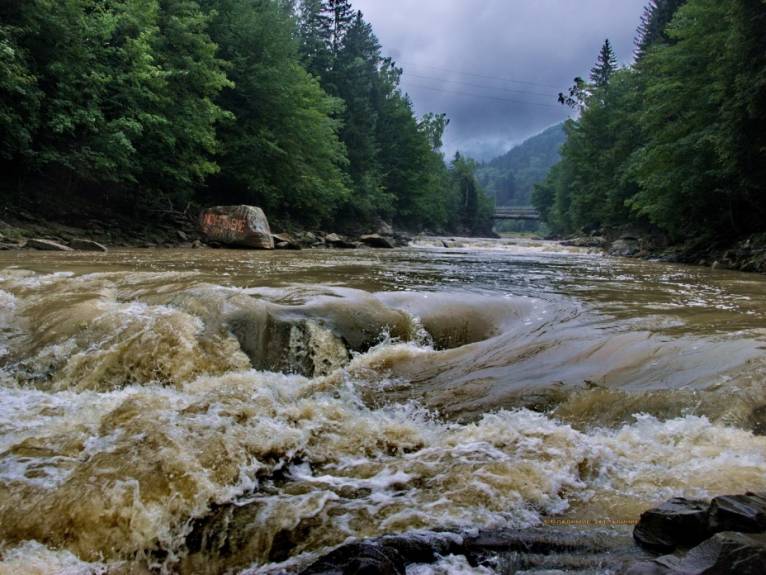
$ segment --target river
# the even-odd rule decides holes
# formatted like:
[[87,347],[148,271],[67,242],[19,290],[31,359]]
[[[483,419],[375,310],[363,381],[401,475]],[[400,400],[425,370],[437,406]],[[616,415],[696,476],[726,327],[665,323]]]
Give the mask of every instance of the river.
[[[406,249],[267,252],[217,250],[115,250],[107,254],[0,251],[0,573],[275,573],[305,566],[320,552],[351,538],[421,530],[535,526],[554,519],[630,524],[645,508],[675,495],[698,496],[766,489],[766,277],[718,270],[612,258],[546,242],[506,240],[460,240],[448,250],[437,240],[423,240]],[[469,570],[449,559],[440,567],[443,573]]]

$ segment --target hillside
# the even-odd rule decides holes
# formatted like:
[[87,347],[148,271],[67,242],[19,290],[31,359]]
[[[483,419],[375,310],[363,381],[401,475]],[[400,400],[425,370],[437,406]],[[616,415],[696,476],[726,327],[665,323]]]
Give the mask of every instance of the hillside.
[[529,205],[533,186],[545,179],[551,167],[559,161],[559,150],[565,139],[563,124],[558,124],[530,138],[501,156],[481,165],[477,171],[479,181],[489,195],[497,197],[497,205]]

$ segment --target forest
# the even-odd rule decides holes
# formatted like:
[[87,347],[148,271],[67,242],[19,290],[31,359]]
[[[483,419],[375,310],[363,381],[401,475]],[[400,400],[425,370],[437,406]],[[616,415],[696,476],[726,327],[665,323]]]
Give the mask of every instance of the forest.
[[531,195],[535,185],[545,179],[552,166],[560,160],[560,149],[565,137],[562,124],[557,124],[515,146],[504,154],[480,165],[477,172],[479,182],[489,195],[495,198],[496,205],[501,206],[513,205],[528,206],[531,201]]
[[626,225],[657,230],[674,243],[703,238],[724,243],[766,230],[766,2],[762,0],[653,0],[646,8],[638,32],[634,64],[621,68],[607,40],[587,81],[579,77],[559,101],[577,110],[577,118],[566,123],[562,159],[533,193],[533,202],[553,231],[559,234],[592,233]]
[[0,3],[0,193],[5,204],[42,203],[74,197],[97,199],[114,209],[137,210],[159,204],[177,206],[243,203],[259,205],[282,226],[345,228],[387,222],[406,230],[476,234],[491,232],[491,206],[475,178],[476,163],[458,155],[447,163],[441,151],[442,137],[449,120],[441,113],[416,117],[411,101],[398,85],[402,69],[383,55],[371,26],[348,0],[91,0],[30,0]]

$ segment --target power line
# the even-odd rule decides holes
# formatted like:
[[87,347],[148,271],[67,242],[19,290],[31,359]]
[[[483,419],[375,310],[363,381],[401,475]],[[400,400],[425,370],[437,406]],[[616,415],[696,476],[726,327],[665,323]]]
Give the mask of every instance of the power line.
[[495,100],[505,102],[519,104],[554,108],[558,109],[562,109],[561,105],[548,104],[536,102],[531,102],[498,97],[471,93],[448,90],[417,84],[410,84],[411,87],[416,87],[422,89],[448,94]]
[[441,78],[430,77],[412,73],[405,70],[403,75],[426,80],[438,81],[438,82],[459,84],[461,85],[483,89],[497,90],[514,93],[548,97],[555,99],[558,95],[549,93],[533,92],[513,89],[500,86],[491,86]]
[[446,73],[452,73],[460,75],[506,82],[511,83],[524,84],[555,89],[559,89],[561,86],[557,86],[530,81],[524,80],[519,80],[496,76],[477,74],[458,70],[435,67],[408,61],[397,61],[397,63],[405,64],[417,68],[426,68]]

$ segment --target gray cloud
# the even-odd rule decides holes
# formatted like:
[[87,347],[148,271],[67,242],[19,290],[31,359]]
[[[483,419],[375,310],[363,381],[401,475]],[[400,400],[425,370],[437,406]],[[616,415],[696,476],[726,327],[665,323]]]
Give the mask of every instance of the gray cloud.
[[386,55],[393,57],[405,70],[402,85],[414,102],[417,113],[446,112],[451,119],[444,150],[451,155],[457,148],[477,158],[490,158],[549,126],[568,117],[567,110],[556,104],[556,94],[568,87],[575,76],[587,74],[604,39],[610,38],[622,63],[631,61],[635,31],[646,0],[354,0],[354,7],[361,10],[372,24]]

